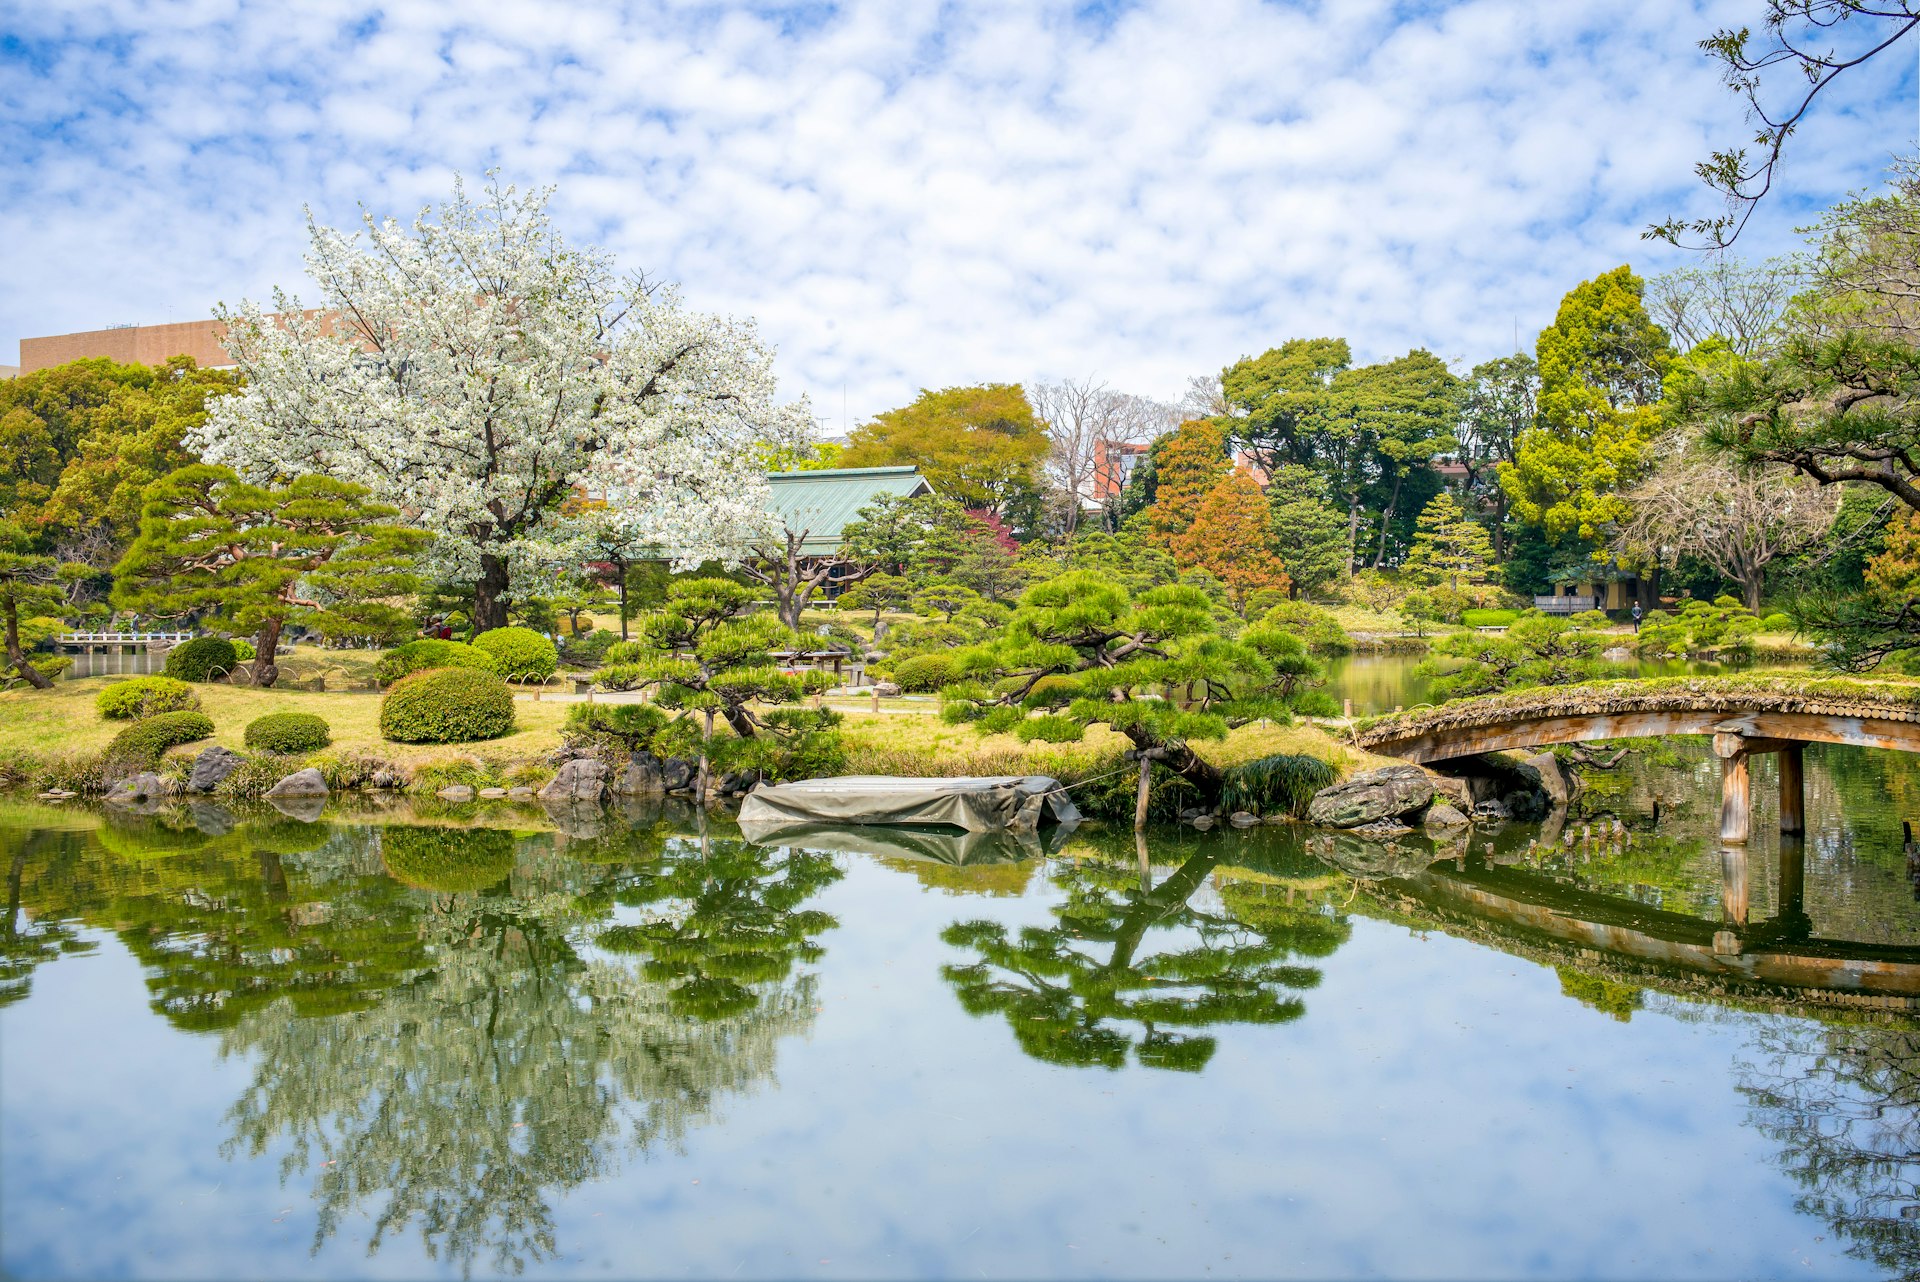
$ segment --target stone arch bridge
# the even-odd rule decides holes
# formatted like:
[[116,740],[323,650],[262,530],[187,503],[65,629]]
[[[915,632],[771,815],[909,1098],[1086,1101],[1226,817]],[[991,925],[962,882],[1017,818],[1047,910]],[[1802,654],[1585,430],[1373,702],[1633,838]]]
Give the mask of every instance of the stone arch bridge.
[[1835,743],[1920,753],[1920,683],[1808,678],[1688,678],[1610,682],[1568,687],[1543,687],[1507,694],[1468,699],[1373,720],[1355,728],[1354,742],[1369,752],[1424,764],[1508,749],[1627,738],[1684,735],[1710,736],[1722,766],[1721,838],[1729,842],[1746,842],[1751,831],[1750,757],[1778,752],[1781,831],[1796,834],[1804,829],[1803,749],[1806,743]]

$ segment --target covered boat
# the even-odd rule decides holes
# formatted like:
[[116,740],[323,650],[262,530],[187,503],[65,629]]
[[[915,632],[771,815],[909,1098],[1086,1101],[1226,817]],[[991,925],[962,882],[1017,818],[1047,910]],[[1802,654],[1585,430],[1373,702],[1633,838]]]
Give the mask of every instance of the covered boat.
[[796,824],[865,824],[943,826],[974,832],[1033,832],[1044,822],[1074,824],[1081,818],[1061,783],[1047,776],[923,778],[848,776],[756,787],[741,804],[740,825],[765,830]]

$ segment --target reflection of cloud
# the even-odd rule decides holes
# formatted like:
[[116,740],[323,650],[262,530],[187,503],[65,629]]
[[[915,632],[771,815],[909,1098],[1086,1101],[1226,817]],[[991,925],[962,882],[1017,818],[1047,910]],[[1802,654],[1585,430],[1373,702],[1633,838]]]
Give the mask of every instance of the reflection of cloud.
[[[1746,129],[1694,42],[1718,27],[1752,22],[1751,0],[1532,3],[1480,0],[1437,6],[1146,3],[1073,7],[1019,0],[957,6],[919,0],[776,8],[508,0],[496,4],[173,6],[82,0],[11,10],[0,62],[9,90],[0,136],[0,238],[14,250],[0,294],[0,335],[39,334],[130,320],[184,319],[299,277],[301,203],[342,224],[360,201],[401,216],[445,192],[451,168],[561,184],[561,227],[685,286],[694,305],[756,314],[782,350],[781,376],[837,416],[843,384],[854,420],[929,384],[1100,372],[1153,394],[1175,395],[1186,378],[1293,335],[1347,333],[1364,360],[1422,345],[1474,359],[1528,340],[1572,282],[1623,262],[1678,262],[1637,239],[1647,221],[1708,205],[1690,166]],[[1848,76],[1794,142],[1788,184],[1816,204],[1871,181],[1886,152],[1911,138],[1912,60],[1891,56]],[[1748,234],[1754,252],[1778,251],[1807,208],[1776,197]]]
[[[1234,1029],[1202,1076],[1061,1071],[1027,1059],[1001,1025],[967,1018],[936,973],[947,951],[929,948],[956,902],[856,857],[814,903],[843,921],[820,963],[814,1028],[780,1046],[779,1088],[729,1102],[726,1124],[689,1132],[684,1153],[661,1152],[555,1202],[561,1255],[542,1274],[995,1276],[1382,1275],[1466,1276],[1779,1275],[1837,1276],[1859,1269],[1792,1208],[1793,1188],[1768,1163],[1778,1147],[1749,1127],[1728,1069],[1740,1022],[1685,1024],[1657,1012],[1623,1026],[1560,995],[1554,973],[1466,943],[1357,920],[1352,939],[1326,959],[1306,1017],[1282,1027]],[[33,999],[0,1015],[0,1082],[8,1100],[0,1142],[0,1234],[6,1270],[21,1276],[425,1276],[437,1269],[403,1236],[369,1259],[349,1228],[309,1260],[313,1208],[305,1184],[277,1185],[277,1158],[217,1160],[225,1111],[253,1075],[246,1061],[218,1059],[215,1040],[178,1035],[148,1012],[140,971],[111,937],[98,956],[44,968]],[[1050,921],[1044,895],[968,903],[1014,925]]]

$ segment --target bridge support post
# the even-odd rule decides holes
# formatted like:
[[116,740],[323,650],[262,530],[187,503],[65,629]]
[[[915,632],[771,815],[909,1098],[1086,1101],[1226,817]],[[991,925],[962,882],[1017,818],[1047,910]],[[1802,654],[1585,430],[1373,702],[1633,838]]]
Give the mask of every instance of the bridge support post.
[[1735,928],[1745,928],[1749,921],[1749,893],[1748,858],[1745,846],[1724,846],[1721,851],[1723,919]]
[[1783,746],[1779,752],[1779,823],[1781,834],[1797,835],[1804,833],[1804,745],[1796,742]]
[[1737,734],[1716,733],[1713,739],[1714,749],[1722,764],[1722,797],[1720,838],[1723,842],[1743,844],[1749,840],[1751,824],[1751,788],[1748,747],[1743,738]]

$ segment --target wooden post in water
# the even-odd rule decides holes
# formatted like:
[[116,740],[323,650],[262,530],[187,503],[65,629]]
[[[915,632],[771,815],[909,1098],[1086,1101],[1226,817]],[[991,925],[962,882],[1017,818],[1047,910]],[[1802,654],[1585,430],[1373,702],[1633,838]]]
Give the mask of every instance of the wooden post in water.
[[1805,840],[1797,834],[1783,834],[1779,854],[1779,889],[1776,919],[1785,926],[1799,928],[1799,935],[1805,934],[1804,893],[1805,863]]
[[1722,797],[1720,839],[1728,843],[1744,843],[1749,839],[1751,824],[1751,789],[1747,746],[1740,735],[1717,732],[1713,737],[1714,751],[1722,762]]
[[1779,765],[1779,820],[1781,833],[1797,835],[1804,833],[1804,744],[1796,742],[1781,747],[1778,755]]
[[1736,927],[1746,927],[1749,916],[1748,880],[1748,857],[1744,845],[1723,846],[1721,851],[1723,916],[1728,923]]

